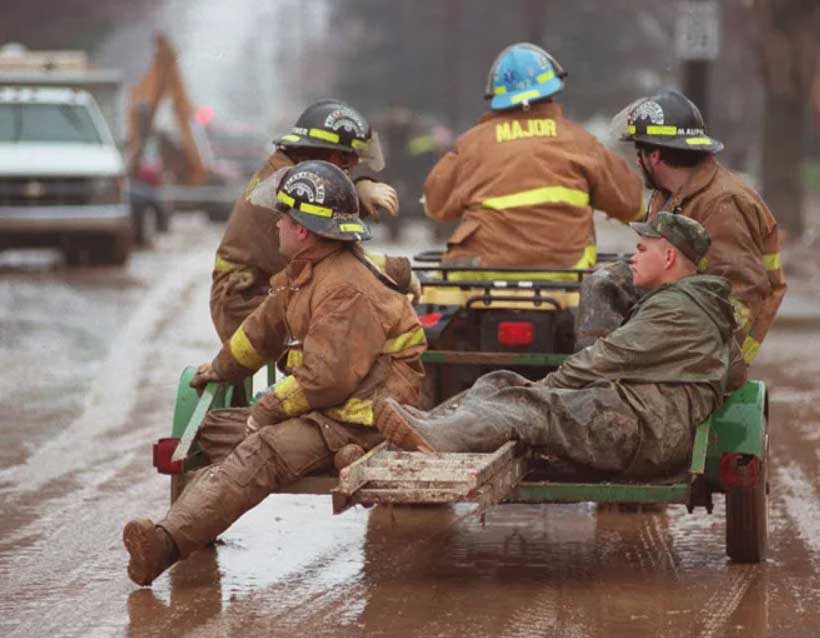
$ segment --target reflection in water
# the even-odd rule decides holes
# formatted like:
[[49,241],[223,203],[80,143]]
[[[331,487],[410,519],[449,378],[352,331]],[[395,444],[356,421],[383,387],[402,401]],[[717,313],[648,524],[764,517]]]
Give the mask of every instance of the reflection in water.
[[195,553],[189,559],[178,564],[170,570],[170,593],[168,602],[161,601],[153,590],[144,588],[133,591],[128,598],[128,609],[129,621],[127,638],[144,638],[176,635],[183,629],[187,631],[203,625],[210,619],[220,614],[222,610],[221,582],[216,549],[211,547]]

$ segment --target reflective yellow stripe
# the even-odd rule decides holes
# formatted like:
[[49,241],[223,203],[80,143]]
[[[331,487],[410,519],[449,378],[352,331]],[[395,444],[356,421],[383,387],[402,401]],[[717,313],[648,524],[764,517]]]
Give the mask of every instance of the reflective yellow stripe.
[[739,329],[745,329],[750,322],[751,314],[750,308],[737,298],[732,295],[730,298],[731,303],[733,307],[733,311],[734,317]]
[[367,259],[373,263],[373,264],[380,272],[384,273],[386,270],[387,256],[384,254],[365,251],[365,255]]
[[564,203],[576,206],[587,206],[589,202],[589,194],[580,190],[559,186],[543,187],[509,195],[491,198],[482,201],[481,205],[486,208],[500,210],[523,206],[529,206],[547,203]]
[[494,87],[494,94],[497,95],[503,95],[507,93],[506,87],[502,86],[497,86],[499,87]]
[[767,271],[777,270],[782,268],[781,256],[779,252],[778,253],[764,254],[763,258],[764,266]]
[[425,337],[423,327],[418,327],[416,329],[387,340],[384,345],[383,352],[388,353],[397,353],[415,346],[420,345],[425,343]]
[[324,217],[332,217],[333,213],[332,209],[327,207],[317,205],[306,202],[302,202],[297,207],[299,211],[309,214]]
[[258,175],[254,175],[249,181],[245,188],[244,195],[245,199],[248,200],[250,199],[250,194],[261,181]]
[[627,132],[630,134],[634,134],[638,131],[637,130],[635,125],[628,125],[627,128]]
[[232,336],[229,342],[229,348],[231,353],[238,363],[244,367],[253,370],[257,370],[264,362],[264,360],[255,349],[248,338],[244,330],[243,326],[240,326]]
[[281,137],[281,140],[285,141],[296,142],[300,141],[300,136],[293,134],[286,134]]
[[650,125],[646,127],[646,133],[649,135],[677,135],[677,126],[668,126]]
[[[574,273],[567,273],[544,271],[524,271],[520,272],[494,271],[489,269],[477,271],[448,271],[448,279],[455,281],[488,281],[497,280],[520,281],[578,281],[578,275]],[[574,269],[587,269],[593,267],[597,261],[597,248],[595,244],[589,244],[585,248],[579,260],[569,268]],[[425,304],[429,293],[425,291]]]
[[339,227],[340,231],[345,232],[354,232],[352,233],[364,232],[364,228],[361,225],[348,223],[349,224],[340,224]]
[[288,416],[296,416],[309,411],[310,407],[302,389],[297,380],[292,374],[284,378],[274,386],[273,393],[280,401],[284,413]]
[[351,143],[352,148],[359,150],[368,148],[368,142],[359,140],[357,139],[353,139]]
[[434,150],[436,145],[435,139],[430,135],[422,135],[414,138],[408,143],[407,148],[408,152],[412,155],[417,155]]
[[301,349],[289,348],[286,361],[286,368],[289,370],[301,365],[302,365],[303,361],[303,352]]
[[741,350],[743,358],[746,364],[751,364],[758,352],[761,344],[750,336],[746,336],[742,345]]
[[289,206],[289,207],[293,207],[295,203],[295,199],[286,194],[284,191],[279,191],[277,194],[277,200],[282,202]]
[[685,140],[687,144],[695,146],[700,145],[709,145],[714,141],[708,137],[695,137],[693,138],[689,138]]
[[510,98],[510,102],[513,104],[526,100],[533,98],[537,98],[541,96],[537,90],[530,90],[515,95]]
[[698,272],[702,273],[707,271],[710,263],[708,258],[705,256],[698,261],[697,266]]
[[339,143],[341,137],[336,133],[331,132],[320,129],[310,129],[308,133],[309,136],[328,141],[335,143]]
[[372,426],[374,422],[373,407],[373,403],[371,400],[352,397],[341,406],[336,407],[324,410],[323,413],[337,420],[352,423],[368,426]]
[[241,265],[230,261],[223,258],[217,252],[215,259],[214,270],[217,272],[230,272],[237,269],[241,267]]
[[277,192],[277,200],[282,202],[292,208],[295,208],[305,213],[323,217],[332,217],[333,212],[331,208],[317,205],[306,202],[297,203],[295,199],[282,191]]
[[540,83],[544,83],[554,78],[554,73],[551,71],[547,71],[537,76],[536,80],[540,85]]

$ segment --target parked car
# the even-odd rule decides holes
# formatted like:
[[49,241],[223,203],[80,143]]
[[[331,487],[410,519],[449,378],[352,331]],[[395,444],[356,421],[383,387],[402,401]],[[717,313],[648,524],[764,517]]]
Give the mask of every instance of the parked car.
[[92,96],[87,91],[65,88],[22,88],[0,87],[0,248],[38,246],[52,246],[61,248],[69,265],[85,262],[93,264],[124,264],[131,252],[132,228],[125,164],[108,126]]

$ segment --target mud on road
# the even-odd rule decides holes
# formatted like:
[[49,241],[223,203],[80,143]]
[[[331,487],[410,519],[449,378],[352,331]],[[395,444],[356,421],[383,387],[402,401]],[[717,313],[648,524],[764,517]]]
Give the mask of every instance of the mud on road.
[[820,496],[817,492],[820,358],[812,356],[819,326],[811,319],[777,327],[764,344],[753,374],[770,384],[772,452],[769,561],[761,566],[734,565],[725,559],[722,498],[712,515],[675,506],[656,512],[626,513],[587,504],[538,506],[508,505],[492,508],[483,523],[468,506],[356,509],[333,518],[329,496],[274,495],[243,518],[213,547],[176,566],[149,589],[138,589],[127,579],[120,528],[132,516],[160,516],[167,505],[168,481],[150,468],[150,443],[169,431],[176,379],[183,366],[207,360],[217,347],[207,310],[209,268],[220,230],[192,217],[176,221],[172,236],[163,237],[157,250],[137,254],[127,269],[64,269],[49,262],[0,262],[0,415],[0,505],[0,636],[362,636],[587,637],[654,636],[709,637],[816,636],[820,613]]

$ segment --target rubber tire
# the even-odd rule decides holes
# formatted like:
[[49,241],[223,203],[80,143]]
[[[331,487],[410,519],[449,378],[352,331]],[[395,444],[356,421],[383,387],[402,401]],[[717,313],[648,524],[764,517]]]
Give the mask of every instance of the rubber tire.
[[732,490],[726,493],[726,553],[734,561],[740,563],[759,563],[766,560],[768,545],[768,451],[763,461],[761,479],[757,485],[751,488]]
[[90,248],[90,260],[92,265],[111,266],[121,266],[125,264],[129,258],[132,246],[132,239],[130,234],[123,234],[110,236],[104,239],[109,242],[101,247],[97,246]]

